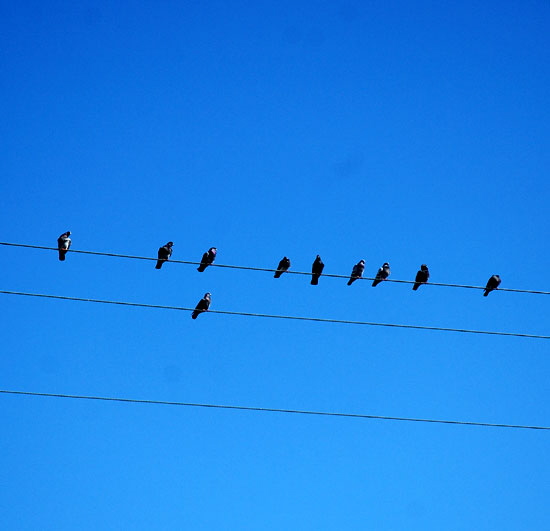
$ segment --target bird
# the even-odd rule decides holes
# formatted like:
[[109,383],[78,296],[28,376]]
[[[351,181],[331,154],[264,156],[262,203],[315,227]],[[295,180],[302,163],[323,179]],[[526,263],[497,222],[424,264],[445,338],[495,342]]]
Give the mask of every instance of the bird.
[[163,246],[158,249],[158,260],[155,267],[156,269],[160,269],[165,261],[169,260],[172,254],[172,250],[173,242],[170,241]]
[[71,245],[71,239],[70,237],[71,233],[72,232],[68,231],[59,236],[57,242],[58,244],[59,258],[60,261],[65,261],[65,256]]
[[284,256],[280,261],[278,265],[277,269],[274,274],[274,278],[278,278],[285,272],[290,268],[291,264],[290,260],[288,257]]
[[499,275],[492,275],[489,279],[486,285],[485,291],[483,295],[486,296],[492,291],[497,289],[501,282],[501,279]]
[[415,280],[415,284],[413,285],[412,289],[416,291],[420,286],[423,283],[427,283],[428,280],[430,275],[429,272],[428,266],[426,264],[422,264],[419,271],[417,272]]
[[216,257],[217,252],[217,248],[213,247],[211,247],[208,251],[204,253],[200,264],[198,268],[196,269],[200,272],[203,272],[205,270],[207,266],[211,265],[214,261]]
[[352,272],[349,280],[347,284],[348,286],[352,284],[357,278],[361,278],[365,267],[365,261],[361,259],[358,263],[353,266]]
[[372,284],[372,287],[376,287],[379,283],[385,280],[389,277],[391,272],[389,263],[386,262],[379,268],[375,278]]
[[321,275],[324,268],[324,264],[321,259],[320,255],[317,255],[312,265],[312,274],[311,285],[318,285],[318,280]]
[[207,311],[208,311],[211,301],[211,295],[208,291],[204,296],[197,304],[195,309],[191,315],[192,319],[196,319],[200,313]]

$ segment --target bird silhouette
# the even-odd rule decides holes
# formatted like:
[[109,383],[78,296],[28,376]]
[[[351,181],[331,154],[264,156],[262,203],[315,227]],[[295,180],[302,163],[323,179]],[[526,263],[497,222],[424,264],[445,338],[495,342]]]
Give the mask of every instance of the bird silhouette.
[[379,283],[385,280],[389,277],[391,272],[389,263],[386,262],[379,268],[375,278],[372,284],[372,287],[376,287]]
[[349,280],[347,284],[348,286],[352,284],[353,282],[359,278],[361,278],[364,271],[365,265],[365,261],[361,259],[358,263],[353,266],[352,272]]
[[58,244],[59,258],[60,261],[65,261],[65,256],[71,245],[71,239],[70,237],[71,233],[72,232],[68,231],[59,236],[57,242]]
[[492,275],[489,279],[486,285],[486,287],[483,295],[486,296],[492,291],[497,289],[501,282],[501,279],[499,275]]
[[217,248],[213,247],[211,247],[208,251],[204,253],[200,264],[198,268],[196,269],[200,272],[203,272],[207,267],[213,263],[216,257],[217,252]]
[[173,242],[170,241],[163,246],[158,249],[158,259],[155,268],[160,269],[165,261],[169,260],[172,254],[172,250]]
[[198,302],[195,309],[191,315],[192,319],[196,319],[200,313],[202,313],[206,311],[208,311],[211,301],[211,294],[209,293],[205,293],[204,297]]
[[314,285],[318,285],[318,282],[319,278],[322,274],[322,272],[324,268],[324,264],[321,259],[320,255],[317,255],[312,265],[312,275],[311,284]]
[[290,259],[285,256],[280,261],[278,265],[277,269],[274,274],[274,278],[278,278],[285,272],[290,268],[291,264]]
[[426,283],[427,283],[430,275],[429,270],[426,264],[422,264],[419,271],[417,272],[415,280],[415,284],[413,285],[412,289],[416,291],[420,286],[421,284]]

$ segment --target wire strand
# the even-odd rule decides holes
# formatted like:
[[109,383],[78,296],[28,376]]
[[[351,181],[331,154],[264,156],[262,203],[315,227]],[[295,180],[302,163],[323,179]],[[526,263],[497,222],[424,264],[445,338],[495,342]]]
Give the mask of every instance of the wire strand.
[[0,390],[0,393],[12,395],[71,399],[127,403],[157,405],[231,410],[255,412],[267,412],[287,414],[323,416],[348,418],[408,422],[440,424],[482,427],[540,430],[550,430],[550,427],[543,426],[499,423],[480,422],[425,418],[403,417],[381,415],[359,414],[339,412],[319,411],[259,407],[185,402],[111,397],[37,392],[10,390]]
[[[158,257],[149,257],[94,251],[70,249],[66,252],[72,253],[92,255],[151,261],[157,261]],[[225,264],[210,264],[209,267],[213,267],[242,270],[265,272],[275,272],[277,269]],[[467,289],[485,290],[487,287],[481,286],[447,283],[426,282],[421,284],[426,286],[449,287]],[[5,242],[0,242],[0,245],[15,247],[45,250],[58,251],[58,247],[52,247],[24,244]],[[500,287],[495,289],[496,291],[531,294],[550,295],[550,291],[518,289],[512,288],[502,288]],[[192,265],[200,265],[200,262],[170,259],[165,261],[170,263]],[[383,281],[404,284],[415,284],[415,281],[388,278]],[[351,275],[331,274],[324,273],[320,276],[331,278],[349,279]],[[296,271],[288,270],[284,274],[306,275],[311,276],[311,272]],[[370,281],[375,280],[375,277],[367,277],[363,276],[355,280],[366,280]]]
[[[515,337],[520,337],[532,339],[550,339],[550,336],[521,333],[466,329],[442,327],[403,324],[360,321],[282,315],[266,314],[247,312],[242,312],[208,309],[207,313],[241,316],[281,319],[315,322],[370,326],[437,331]],[[194,312],[195,308],[184,307],[109,300],[85,298],[67,296],[0,290],[0,294],[45,298],[54,299],[117,305],[146,308]]]

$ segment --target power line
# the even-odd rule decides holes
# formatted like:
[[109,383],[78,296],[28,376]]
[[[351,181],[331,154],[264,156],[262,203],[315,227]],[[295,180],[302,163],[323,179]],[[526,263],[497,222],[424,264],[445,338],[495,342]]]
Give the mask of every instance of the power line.
[[[158,257],[148,257],[104,252],[69,249],[68,252],[72,253],[121,258],[140,260],[157,261]],[[277,269],[225,264],[212,264],[208,267],[217,267],[222,268],[264,272],[275,272]],[[429,282],[422,285],[430,286],[462,288],[467,289],[486,290],[485,286],[466,285],[462,284]],[[24,248],[58,251],[58,247],[52,247],[24,244],[5,242],[0,242],[0,245]],[[496,291],[546,295],[550,295],[550,291],[503,288],[499,287]],[[168,259],[169,263],[192,265],[200,265],[200,262]],[[388,278],[383,281],[405,284],[415,284],[415,281],[408,280],[392,279]],[[349,279],[351,275],[329,274],[324,273],[320,276],[331,278],[336,278]],[[306,275],[311,277],[311,272],[296,271],[288,270],[284,274]],[[372,281],[376,277],[361,277],[356,280],[365,280]]]
[[[242,316],[315,322],[370,326],[425,330],[434,331],[455,332],[498,336],[519,337],[534,339],[550,339],[550,336],[520,333],[491,331],[428,326],[360,321],[295,316],[266,314],[247,312],[241,312],[209,309],[208,313]],[[0,294],[34,297],[85,302],[126,306],[169,310],[186,311],[193,312],[194,308],[119,301],[75,297],[67,296],[21,292],[0,290]]]
[[8,390],[0,390],[0,393],[12,395],[20,395],[36,397],[44,397],[101,401],[169,406],[220,409],[244,411],[281,413],[286,414],[309,415],[377,420],[383,420],[440,424],[447,424],[468,426],[502,428],[542,430],[550,430],[550,427],[542,426],[465,421],[403,417],[335,412],[287,409],[229,405],[168,401],[144,399],[139,399],[112,397],[49,393]]

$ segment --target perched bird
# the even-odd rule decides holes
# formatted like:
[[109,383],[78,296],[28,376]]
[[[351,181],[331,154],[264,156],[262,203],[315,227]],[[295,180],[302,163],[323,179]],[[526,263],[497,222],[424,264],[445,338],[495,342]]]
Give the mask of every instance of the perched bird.
[[312,265],[312,275],[311,284],[314,285],[318,285],[318,280],[321,275],[324,268],[324,264],[321,259],[320,255],[317,255]]
[[486,285],[485,291],[483,295],[486,296],[493,290],[497,289],[501,282],[501,279],[499,275],[494,275],[492,276],[491,276]]
[[386,262],[379,268],[375,278],[372,284],[372,288],[376,286],[381,282],[385,280],[389,277],[391,272],[389,263]]
[[208,311],[211,301],[211,294],[209,293],[205,293],[204,297],[198,302],[196,307],[192,314],[192,319],[196,319],[200,313],[207,311]]
[[71,245],[71,240],[70,238],[71,232],[67,231],[60,236],[57,241],[58,245],[59,257],[60,262],[65,260],[65,256]]
[[208,250],[208,251],[204,253],[200,264],[198,268],[196,269],[200,272],[203,272],[206,268],[207,266],[211,265],[214,261],[216,257],[217,252],[217,248],[213,247]]
[[172,254],[172,250],[173,242],[172,243],[171,241],[166,244],[158,249],[158,260],[155,267],[157,269],[161,269],[162,266],[165,261],[169,260]]
[[429,272],[427,265],[423,264],[422,264],[419,271],[417,272],[415,280],[415,284],[413,285],[412,289],[416,291],[420,286],[423,283],[427,283],[430,275]]
[[364,271],[365,265],[365,261],[361,259],[358,263],[353,266],[352,272],[349,280],[347,284],[348,286],[352,284],[357,278],[361,278]]
[[278,278],[285,272],[290,268],[291,264],[290,259],[285,256],[281,260],[278,265],[277,269],[274,274],[274,278]]

